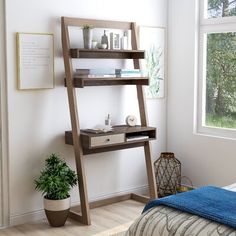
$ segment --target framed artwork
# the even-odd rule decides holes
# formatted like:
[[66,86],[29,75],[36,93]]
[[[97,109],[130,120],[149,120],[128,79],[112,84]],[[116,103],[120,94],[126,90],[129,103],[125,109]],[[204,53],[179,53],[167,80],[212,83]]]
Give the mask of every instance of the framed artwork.
[[120,34],[116,33],[110,33],[110,49],[120,49]]
[[16,33],[17,53],[17,83],[18,89],[22,90],[39,89],[47,89],[54,88],[54,45],[53,34],[31,33]]
[[145,50],[145,60],[142,60],[141,65],[142,69],[148,74],[149,78],[149,85],[146,89],[146,97],[153,99],[160,98],[164,98],[165,94],[165,28],[152,27],[140,26],[139,29],[139,41],[140,49]]

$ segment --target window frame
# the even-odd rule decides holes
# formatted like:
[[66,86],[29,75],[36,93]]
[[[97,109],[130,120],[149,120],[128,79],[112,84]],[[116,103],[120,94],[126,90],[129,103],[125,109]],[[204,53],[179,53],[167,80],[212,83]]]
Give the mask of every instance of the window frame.
[[216,127],[212,127],[204,125],[205,119],[205,113],[206,81],[206,57],[205,53],[206,51],[206,47],[207,33],[219,33],[236,32],[236,16],[229,17],[213,18],[207,18],[206,15],[207,0],[199,0],[200,4],[199,5],[199,15],[198,40],[198,80],[197,105],[197,133],[201,134],[206,135],[225,138],[236,139],[236,129]]

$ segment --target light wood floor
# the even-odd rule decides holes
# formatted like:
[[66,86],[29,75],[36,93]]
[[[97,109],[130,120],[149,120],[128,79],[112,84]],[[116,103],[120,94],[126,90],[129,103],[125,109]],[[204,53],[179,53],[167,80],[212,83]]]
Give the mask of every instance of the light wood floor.
[[75,221],[68,219],[64,227],[57,228],[53,228],[49,226],[46,219],[39,222],[35,222],[0,230],[0,236],[92,236],[90,235],[99,236],[109,236],[120,232],[128,228],[131,223],[140,215],[143,208],[145,204],[131,200],[120,202],[110,205],[97,208],[91,210],[91,214],[92,226],[85,226]]

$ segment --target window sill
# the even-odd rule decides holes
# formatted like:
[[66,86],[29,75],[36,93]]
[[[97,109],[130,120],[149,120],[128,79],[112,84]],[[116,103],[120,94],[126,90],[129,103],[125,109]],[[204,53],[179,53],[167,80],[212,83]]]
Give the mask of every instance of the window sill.
[[213,138],[228,140],[236,140],[236,130],[234,129],[221,128],[215,127],[217,128],[211,127],[209,127],[205,126],[200,128],[193,134],[198,135]]

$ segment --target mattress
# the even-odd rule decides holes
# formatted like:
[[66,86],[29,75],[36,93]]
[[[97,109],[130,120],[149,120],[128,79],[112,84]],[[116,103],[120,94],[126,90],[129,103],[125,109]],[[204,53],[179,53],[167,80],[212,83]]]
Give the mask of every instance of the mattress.
[[201,217],[184,212],[169,207],[163,206],[159,206],[152,208],[138,218],[130,227],[124,236],[236,236],[236,229],[234,229],[229,227]]
[[[150,209],[139,217],[129,228],[128,231],[123,235],[128,236],[236,236],[236,229],[224,225],[195,215],[172,208],[165,206],[161,205]],[[236,183],[235,183],[223,188],[236,192]]]

